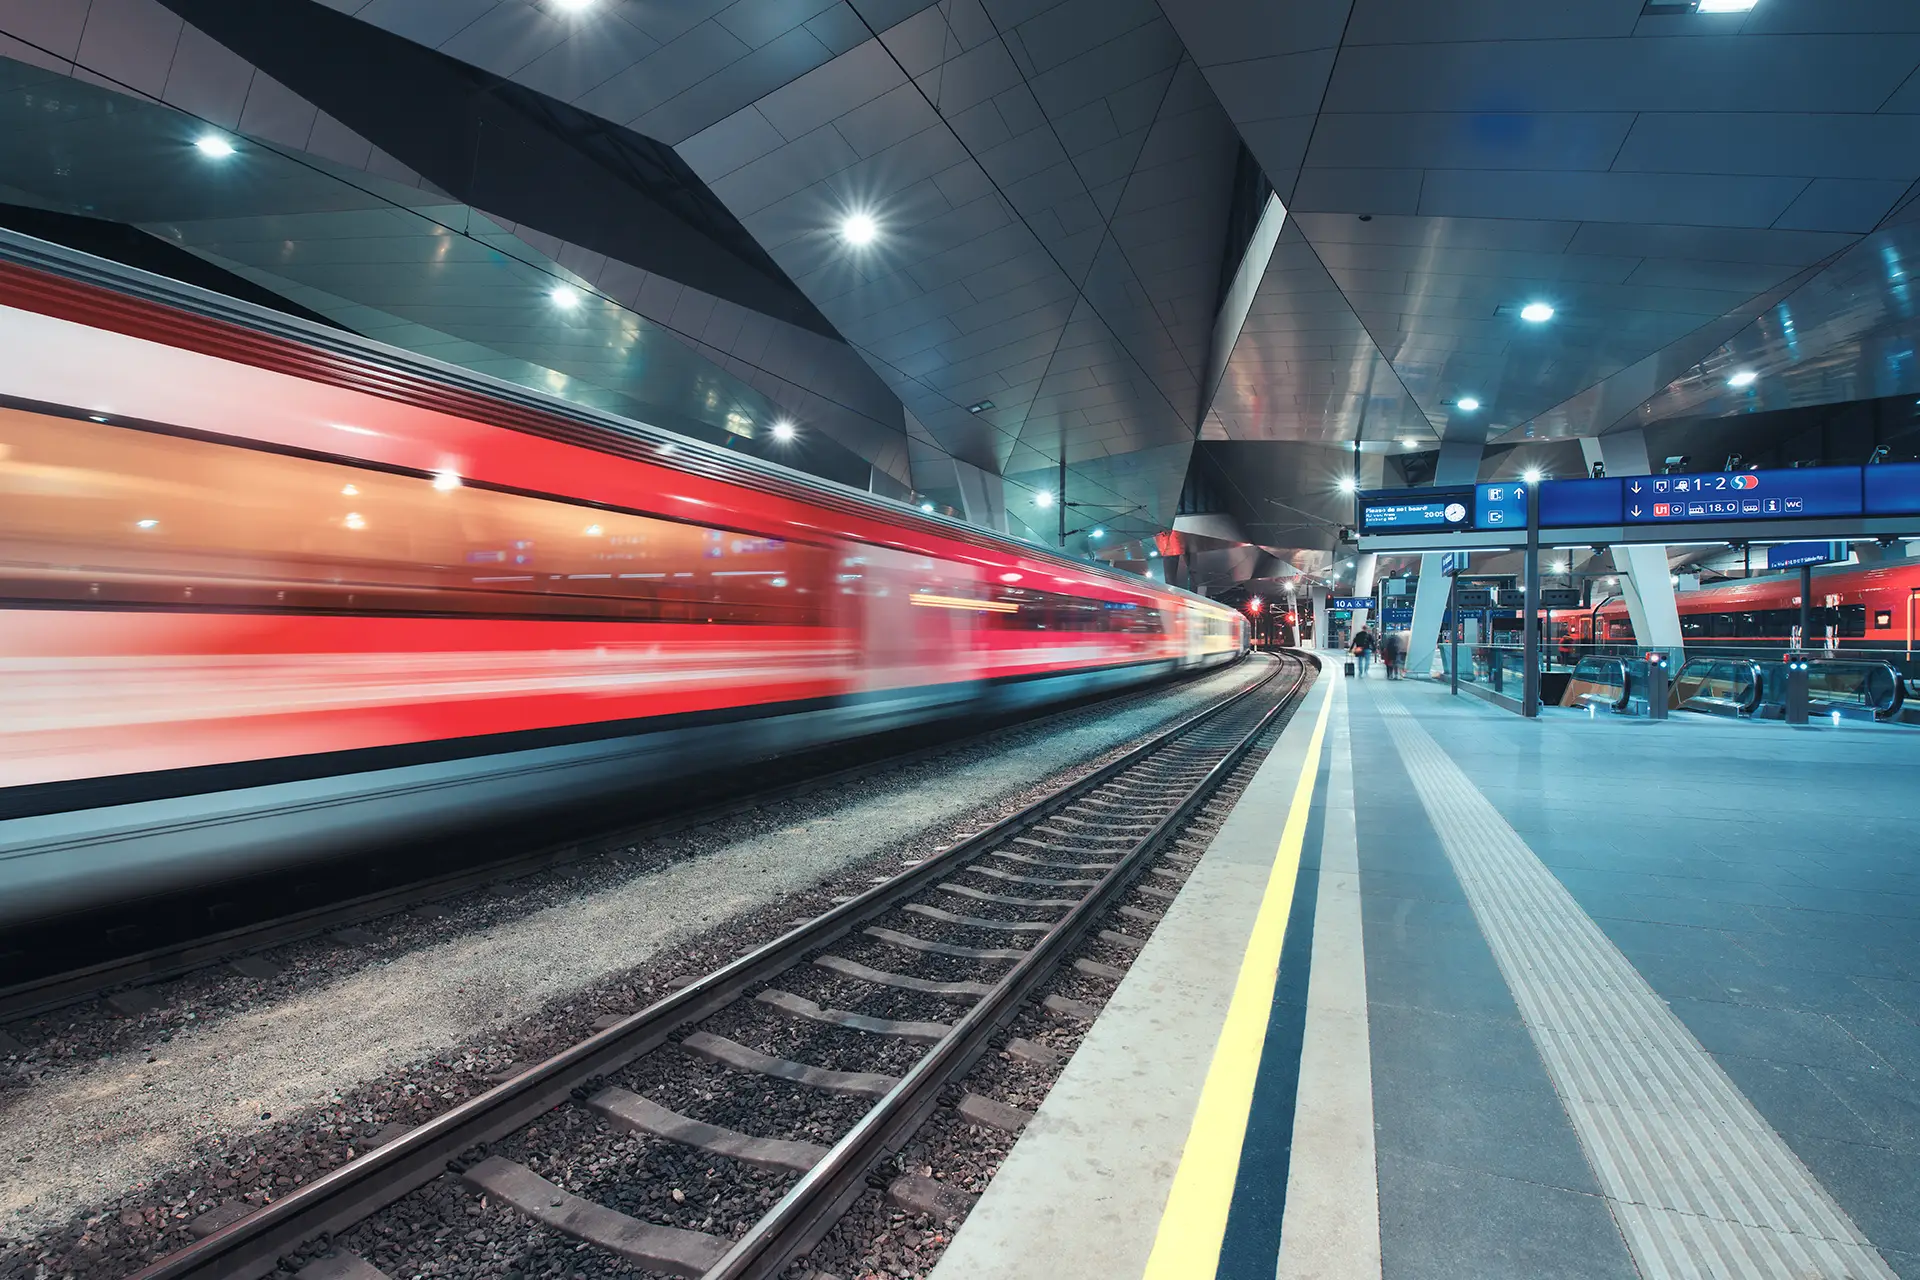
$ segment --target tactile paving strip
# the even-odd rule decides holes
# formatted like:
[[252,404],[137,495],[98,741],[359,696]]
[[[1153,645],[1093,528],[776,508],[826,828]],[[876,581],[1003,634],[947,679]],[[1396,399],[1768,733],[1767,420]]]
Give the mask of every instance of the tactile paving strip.
[[1809,1276],[1894,1280],[1895,1272],[1689,1031],[1492,805],[1404,707],[1382,698],[1385,722],[1566,1110],[1636,1264],[1646,1280],[1710,1280],[1731,1276],[1794,1280]]

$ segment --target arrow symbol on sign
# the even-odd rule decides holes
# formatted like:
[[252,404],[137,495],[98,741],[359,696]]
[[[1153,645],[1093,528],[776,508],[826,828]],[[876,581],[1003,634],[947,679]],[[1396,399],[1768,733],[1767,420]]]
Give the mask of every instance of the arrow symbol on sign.
[[1641,486],[1636,480],[1631,486],[1631,491],[1637,494],[1643,490]]
[[1631,514],[1636,517],[1641,516],[1641,508],[1636,504],[1631,510]]

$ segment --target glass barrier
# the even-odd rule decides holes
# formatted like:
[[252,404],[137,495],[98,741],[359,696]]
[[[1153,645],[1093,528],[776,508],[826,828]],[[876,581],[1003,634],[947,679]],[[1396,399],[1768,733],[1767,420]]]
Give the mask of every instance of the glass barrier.
[[1677,707],[1706,712],[1750,716],[1759,708],[1763,685],[1763,674],[1759,663],[1742,658],[1692,657],[1682,665],[1672,681],[1672,704]]
[[1605,707],[1617,711],[1625,710],[1629,702],[1627,662],[1618,657],[1589,654],[1577,660],[1559,703],[1563,707]]

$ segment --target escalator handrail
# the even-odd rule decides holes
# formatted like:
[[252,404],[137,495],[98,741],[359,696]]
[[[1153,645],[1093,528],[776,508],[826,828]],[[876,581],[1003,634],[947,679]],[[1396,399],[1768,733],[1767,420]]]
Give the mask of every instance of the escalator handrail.
[[1618,672],[1619,696],[1607,704],[1614,711],[1624,710],[1631,700],[1630,677],[1625,660],[1613,656],[1589,654],[1582,657],[1576,662],[1572,678],[1579,681],[1581,667],[1587,663],[1608,664]]
[[1855,659],[1832,659],[1818,658],[1811,661],[1810,666],[1816,670],[1858,669],[1863,672],[1871,672],[1876,669],[1885,672],[1892,694],[1885,707],[1862,700],[1872,712],[1876,721],[1885,721],[1897,717],[1904,703],[1905,683],[1899,672],[1890,664],[1883,661]]

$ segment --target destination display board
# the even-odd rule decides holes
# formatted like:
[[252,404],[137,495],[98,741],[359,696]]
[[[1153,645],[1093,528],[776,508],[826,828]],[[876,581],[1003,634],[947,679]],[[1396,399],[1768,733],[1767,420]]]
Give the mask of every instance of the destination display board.
[[1361,528],[1363,532],[1395,531],[1406,532],[1444,532],[1472,527],[1472,507],[1474,495],[1471,489],[1455,490],[1422,490],[1375,492],[1363,496],[1361,504]]
[[1556,609],[1577,608],[1582,606],[1581,591],[1577,588],[1543,588],[1539,591],[1540,605],[1543,609]]
[[1768,570],[1777,570],[1844,560],[1848,558],[1848,548],[1845,542],[1810,541],[1770,545],[1766,549]]
[[1456,603],[1461,610],[1493,608],[1494,596],[1492,589],[1482,588],[1459,588],[1456,594]]
[[1540,487],[1539,516],[1541,528],[1572,528],[1624,524],[1623,485],[1620,480],[1545,481]]

